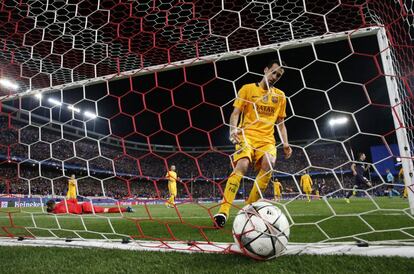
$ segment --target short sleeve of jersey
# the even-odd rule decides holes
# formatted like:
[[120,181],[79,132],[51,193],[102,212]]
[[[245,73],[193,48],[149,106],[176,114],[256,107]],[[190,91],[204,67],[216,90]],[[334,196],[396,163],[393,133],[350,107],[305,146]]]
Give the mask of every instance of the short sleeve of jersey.
[[244,85],[239,91],[236,99],[233,104],[233,107],[240,109],[243,109],[246,103],[247,98],[248,94],[248,89],[246,85]]
[[280,112],[279,110],[278,118],[285,118],[287,116],[286,113],[286,108],[287,100],[285,95],[283,95],[283,98],[282,103],[280,107]]

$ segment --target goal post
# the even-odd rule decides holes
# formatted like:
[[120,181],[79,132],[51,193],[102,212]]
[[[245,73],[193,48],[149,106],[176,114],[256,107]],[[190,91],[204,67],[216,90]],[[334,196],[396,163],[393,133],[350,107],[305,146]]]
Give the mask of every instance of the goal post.
[[[412,32],[412,25],[408,24],[414,9],[405,1],[305,1],[247,1],[243,4],[230,1],[192,1],[118,1],[102,0],[95,3],[68,1],[53,5],[49,2],[35,1],[26,5],[12,1],[14,8],[4,4],[5,33],[0,35],[0,75],[20,82],[20,89],[0,86],[0,244],[12,245],[16,242],[41,246],[84,246],[140,250],[228,253],[241,253],[233,243],[231,222],[255,183],[256,174],[252,169],[244,176],[225,228],[218,231],[212,217],[217,212],[227,180],[232,171],[235,150],[228,140],[229,117],[238,91],[244,84],[261,81],[267,61],[277,59],[287,72],[276,86],[285,92],[287,100],[287,115],[285,122],[293,152],[292,159],[286,160],[277,135],[277,162],[271,174],[284,185],[280,200],[275,202],[272,182],[260,196],[280,208],[289,219],[291,231],[287,254],[332,254],[379,254],[357,249],[370,245],[381,245],[381,255],[404,253],[414,242],[414,201],[413,162],[414,128],[412,62],[413,43],[396,39],[395,32],[399,30],[406,39]],[[76,176],[76,192],[78,200],[95,206],[118,208],[132,206],[136,212],[119,212],[111,214],[82,214],[49,214],[45,206],[48,200],[64,201],[71,174]],[[391,186],[385,178],[385,168],[393,168],[395,158],[401,158],[409,200],[388,196]],[[354,181],[351,168],[358,152],[365,152],[372,169],[365,174],[374,185],[366,189],[353,189]],[[171,208],[166,172],[172,164],[178,168],[176,204]],[[306,170],[314,181],[309,203],[300,183],[300,178]],[[353,191],[357,197],[347,204],[344,196]],[[401,191],[399,183],[393,186]]]
[[413,157],[412,153],[414,150],[414,140],[409,140],[407,130],[413,131],[412,117],[408,116],[413,113],[409,111],[405,113],[402,110],[403,106],[409,109],[411,104],[410,101],[413,94],[409,95],[410,91],[404,91],[400,89],[406,89],[407,87],[396,70],[392,52],[391,46],[387,38],[387,34],[384,28],[380,28],[377,34],[378,43],[380,48],[380,55],[386,78],[387,89],[390,101],[393,106],[393,118],[398,144],[402,167],[404,171],[404,183],[407,189],[410,208],[410,212],[414,215],[414,193],[413,188],[414,182],[413,173],[414,175]]
[[335,33],[328,33],[320,36],[304,38],[292,41],[285,41],[274,44],[250,48],[246,48],[235,51],[231,51],[184,60],[153,66],[127,71],[123,71],[118,73],[107,75],[100,77],[92,78],[80,81],[76,81],[44,88],[35,88],[17,93],[0,96],[0,100],[5,101],[13,99],[17,97],[31,96],[31,95],[47,93],[51,91],[58,90],[68,89],[77,87],[90,85],[102,82],[115,81],[121,79],[129,78],[161,71],[173,70],[182,67],[196,66],[210,62],[221,61],[237,58],[243,56],[261,54],[278,51],[276,50],[281,49],[286,50],[299,47],[303,47],[310,43],[325,43],[348,39],[350,34],[354,38],[367,36],[377,32],[379,28],[374,26],[372,27],[363,28]]
[[[214,64],[214,66],[217,70],[216,62],[229,61],[237,59],[241,59],[243,63],[247,63],[247,72],[249,72],[249,64],[253,64],[247,59],[253,56],[259,56],[271,53],[280,58],[285,55],[285,51],[296,50],[302,47],[308,47],[311,52],[315,52],[316,60],[318,60],[318,53],[315,49],[324,44],[333,44],[341,42],[350,43],[352,44],[355,39],[367,37],[380,37],[382,32],[380,28],[370,28],[366,29],[362,29],[354,32],[346,32],[335,34],[318,37],[306,38],[296,42],[282,43],[265,47],[263,50],[255,48],[251,49],[246,49],[242,51],[230,52],[219,56],[215,56],[216,60],[212,57],[208,59],[210,63]],[[60,129],[52,131],[58,134],[64,134],[68,140],[74,139],[75,141],[81,137],[82,129],[86,124],[88,122],[81,122],[84,124],[81,128],[72,125],[64,127],[69,130],[73,130],[73,133],[66,133],[60,131],[63,129],[64,124],[56,119],[51,119],[50,117],[42,116],[33,112],[33,110],[27,110],[24,108],[20,110],[12,107],[14,104],[9,105],[5,105],[4,109],[11,113],[19,113],[13,118],[17,122],[21,122],[25,123],[29,126],[33,126],[37,129],[37,124],[30,120],[25,120],[25,117],[32,117],[32,119],[37,119],[38,122],[47,125],[39,127],[41,132],[44,131],[49,134],[53,133],[48,131],[47,124],[51,123],[59,125]],[[123,219],[123,217],[99,217],[100,220],[109,224],[109,232],[105,233],[101,233],[92,231],[86,225],[91,218],[88,216],[73,217],[81,221],[83,229],[72,230],[73,234],[72,238],[86,239],[81,232],[86,232],[98,235],[108,240],[111,238],[107,235],[113,234],[122,237],[127,237],[127,234],[118,233],[118,227],[112,223]],[[97,182],[103,190],[102,192],[104,196],[112,195],[106,193],[114,191],[113,187],[108,189],[109,185],[106,184],[105,178],[97,180],[92,178],[99,178],[103,174],[102,165],[100,168],[93,164],[94,159],[85,161],[89,164],[85,166],[87,173],[85,177],[80,177],[79,181],[81,182],[92,176],[91,183]],[[303,196],[300,189],[296,183],[297,190],[296,191],[296,195],[294,190],[292,194],[293,200],[287,200],[286,205],[282,204],[279,204],[290,218],[291,222],[294,227],[305,227],[310,224],[306,222],[295,220],[297,213],[291,211],[290,204],[300,201]],[[326,191],[321,195],[327,204],[327,208],[334,213],[330,218],[345,217],[340,212],[336,212],[335,206],[331,206],[331,201],[337,201],[335,200],[330,200],[330,197],[342,189],[349,189],[349,186],[343,180],[339,182],[344,185],[338,185],[337,189],[333,189],[329,191]],[[322,162],[315,162],[315,168],[316,172],[314,173],[317,178],[321,180],[324,178],[331,179],[330,177],[324,177],[323,172],[332,174],[334,179],[339,181],[339,176],[334,174],[336,171],[336,166],[332,166],[331,168],[325,168],[322,173],[318,166]],[[113,146],[124,147],[125,150],[134,149],[135,145],[143,147],[147,146],[149,144],[140,143],[142,144],[131,142],[132,147],[127,147],[124,138],[114,138],[115,143],[112,143]],[[325,217],[311,224],[313,225],[325,235],[325,239],[318,243],[327,243],[332,240],[331,238],[335,239],[335,237],[331,237],[325,230],[325,226],[318,224],[326,219]],[[311,153],[307,148],[310,149],[313,143],[317,142],[317,140],[309,140],[311,145],[299,145],[295,151],[296,154],[301,153],[302,147],[305,147],[304,151],[307,153],[308,157],[301,159],[306,162],[313,159]],[[35,221],[34,221],[32,226],[28,226],[29,232],[31,229],[48,231],[55,237],[59,238],[58,233],[56,233],[55,229],[50,229],[44,228]],[[100,147],[100,158],[103,162],[104,157],[108,157],[105,152],[111,144],[111,141],[108,138],[108,142],[99,142],[98,147]],[[11,97],[6,99],[3,103],[12,102],[15,100],[21,101],[25,98],[33,98],[33,100],[38,100],[34,98],[34,94],[38,94],[39,91],[33,91],[34,93],[25,94],[24,96],[19,96],[15,98]],[[173,67],[177,70],[184,68],[185,69],[191,68],[193,66],[201,66],[206,63],[202,61],[198,64],[194,64],[194,62],[190,61],[189,62],[177,67],[178,66]],[[287,123],[296,116],[301,116],[295,108],[295,100],[294,95],[292,100],[289,95],[289,99],[292,105],[293,118],[288,118]],[[147,207],[146,203],[150,204],[153,202],[138,198],[137,200],[131,199],[126,199],[125,204],[137,202],[137,205],[142,202]],[[21,212],[30,215],[32,220],[36,220],[43,211],[36,213],[26,212],[25,208],[20,208]],[[39,167],[41,171],[40,175],[46,174],[51,163],[45,160],[45,165],[40,165]],[[285,174],[282,178],[282,181],[287,178],[299,175],[293,170],[284,170]],[[53,219],[57,222],[58,230],[63,230],[71,233],[71,229],[65,230],[61,224],[62,217],[56,216]],[[212,207],[208,206],[208,211],[203,212],[206,214],[205,218],[209,219],[216,209],[215,205]],[[393,75],[390,67],[392,64],[384,62],[383,65],[386,75]],[[252,183],[254,176],[254,174],[247,176],[246,185],[250,185],[245,187],[243,182],[243,188],[249,189]],[[72,90],[79,86],[74,84],[80,84],[81,89],[87,85],[91,85],[95,82],[93,80],[89,80],[87,84],[84,83],[73,83]],[[55,181],[51,180],[51,192],[54,196],[59,192],[55,185]],[[129,186],[131,193],[135,193],[139,195],[140,188],[134,189],[130,182],[131,178],[126,178],[129,182]],[[120,173],[117,169],[117,157],[108,159],[115,164],[115,176],[121,176],[117,174]],[[47,89],[41,93],[46,97],[50,94],[53,94],[59,88],[55,87],[49,92]],[[105,135],[95,133],[97,134],[93,137],[89,134],[87,139],[90,138],[99,140],[105,138]],[[157,181],[152,182],[157,185],[158,191],[162,188],[160,178],[153,178]],[[80,195],[85,197],[84,185],[80,184],[78,190]],[[51,144],[52,148],[50,156],[53,160],[54,154],[53,148],[56,143],[53,139]],[[187,186],[193,194],[193,178],[184,178],[184,180],[191,180],[191,187]],[[26,135],[26,130],[24,126],[20,131],[21,138]],[[163,244],[161,248],[175,247],[175,245],[171,243],[167,244]],[[73,145],[75,146],[75,150],[82,150],[82,146],[78,146],[79,142],[75,142]],[[358,120],[355,113],[344,112],[345,114],[349,114],[353,119]],[[34,180],[28,179],[29,187],[29,196],[32,192],[32,186],[30,183]],[[320,137],[316,139],[323,138],[322,128],[317,130]],[[390,86],[387,81],[387,90],[388,94],[393,94],[389,90],[394,86]],[[297,68],[293,67],[294,70],[300,72],[307,68]],[[227,118],[222,113],[222,119],[224,123],[227,123]],[[94,197],[86,197],[86,201],[94,201]],[[219,245],[218,249],[227,250],[228,246],[224,247]],[[379,45],[381,54],[387,52]],[[43,204],[46,200],[44,198],[37,198]],[[20,165],[20,169],[25,169],[26,167],[24,163]],[[118,179],[119,187],[125,182]],[[301,75],[300,79],[308,79],[306,75]],[[205,146],[203,152],[209,151],[211,149]],[[162,70],[156,70],[152,73],[162,73]],[[151,175],[142,170],[143,175],[147,176]],[[365,232],[360,235],[356,235],[355,240],[366,233]],[[225,152],[231,157],[232,151],[230,148],[230,152]],[[116,121],[109,119],[109,123],[116,123]],[[342,78],[341,82],[345,82],[349,83],[350,82]],[[312,244],[308,243],[304,245],[309,248]],[[170,146],[171,150],[175,151],[177,148]],[[140,161],[141,165],[146,165],[145,161]],[[162,221],[163,219],[157,220],[157,217],[153,217],[155,221]],[[278,164],[275,171],[277,172],[280,170]],[[106,81],[102,79],[97,79],[97,82]],[[314,122],[318,119],[307,118]],[[127,75],[125,79],[130,79],[131,75]],[[323,90],[321,92],[325,93],[331,89]],[[182,218],[179,212],[176,218]],[[360,213],[354,215],[358,218],[360,218]],[[13,159],[21,162],[24,158],[19,159]],[[98,108],[97,117],[101,115]],[[166,66],[167,71],[172,69],[170,67]],[[59,93],[63,93],[65,89],[61,89]],[[79,163],[74,162],[74,166],[79,165]],[[190,204],[196,201],[190,199]],[[286,69],[292,68],[287,64]],[[88,157],[86,156],[80,156],[77,151],[78,157]],[[225,178],[222,178],[222,183],[225,182]],[[206,170],[201,170],[202,173],[207,172]],[[349,158],[345,161],[349,162],[351,159]],[[142,236],[145,236],[145,232],[138,232],[143,233]],[[296,246],[294,250],[295,250],[301,246]],[[301,91],[295,93],[300,95]],[[218,191],[218,198],[219,198],[220,191]],[[218,187],[223,188],[223,184]],[[262,193],[262,197],[267,194]],[[140,230],[139,225],[136,229]],[[204,242],[201,246],[205,247]],[[394,117],[395,121],[399,119]],[[361,133],[358,130],[357,135]],[[41,135],[37,138],[43,138]],[[312,164],[310,163],[310,168],[312,168]],[[106,201],[106,203],[111,203],[110,201]],[[371,232],[375,232],[374,228],[370,226],[374,230]],[[140,75],[132,74],[139,77]],[[221,107],[225,108],[226,104]],[[162,169],[163,165],[158,168]],[[382,42],[378,39],[378,43]],[[335,64],[333,64],[333,68],[335,68]],[[113,81],[117,81],[117,79],[113,79]],[[46,104],[42,102],[40,105]],[[23,114],[31,114],[28,116]],[[149,244],[153,246],[157,244]],[[181,248],[181,244],[177,244]],[[62,95],[58,96],[61,97],[65,97]],[[319,146],[324,146],[324,143]],[[155,153],[158,153],[155,148]],[[132,170],[127,172],[132,173]],[[94,172],[98,175],[93,175]],[[252,71],[255,75],[257,73]],[[403,154],[400,155],[404,158]],[[344,57],[344,60],[348,57]],[[393,98],[392,100],[389,102],[393,102]],[[74,168],[80,168],[80,166]],[[66,174],[70,174],[67,171]],[[154,190],[156,194],[156,189],[154,189]],[[20,218],[16,216],[18,220]],[[400,142],[399,145],[401,147]]]

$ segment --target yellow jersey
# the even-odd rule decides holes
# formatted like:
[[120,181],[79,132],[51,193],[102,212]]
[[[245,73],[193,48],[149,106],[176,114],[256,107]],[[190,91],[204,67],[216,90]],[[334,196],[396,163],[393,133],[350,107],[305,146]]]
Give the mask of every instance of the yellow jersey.
[[273,181],[274,191],[275,192],[280,192],[282,187],[281,183],[278,181]]
[[399,179],[404,181],[404,171],[402,167],[399,172],[398,177]]
[[300,180],[300,184],[301,188],[303,186],[312,186],[312,180],[309,174],[304,174],[305,175],[302,175]]
[[240,118],[239,127],[243,129],[247,141],[268,144],[275,144],[274,131],[274,126],[278,118],[286,118],[286,97],[283,91],[273,87],[268,90],[262,89],[258,83],[253,83],[244,85],[239,91],[238,95],[233,105],[236,108],[240,109],[242,113]]
[[68,189],[67,196],[66,194],[67,199],[75,199],[77,194],[76,193],[76,180],[74,179],[69,179],[68,184]]
[[167,180],[168,178],[169,183],[175,183],[177,179],[177,173],[173,171],[168,171],[166,175]]
[[69,179],[68,186],[68,192],[76,192],[76,180],[74,179]]

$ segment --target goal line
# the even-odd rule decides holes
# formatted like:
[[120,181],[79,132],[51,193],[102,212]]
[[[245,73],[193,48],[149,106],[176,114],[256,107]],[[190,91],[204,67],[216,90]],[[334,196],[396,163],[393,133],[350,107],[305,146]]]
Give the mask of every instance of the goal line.
[[[193,242],[174,242],[142,241],[132,241],[126,240],[122,242],[97,240],[84,240],[27,239],[17,238],[19,239],[0,238],[0,246],[15,247],[48,247],[71,248],[92,248],[113,249],[135,251],[153,251],[170,252],[193,253],[203,252],[206,253],[215,253],[240,254],[242,253],[237,245],[232,243]],[[284,255],[347,255],[368,256],[372,257],[381,256],[385,256],[389,257],[394,256],[410,258],[414,258],[414,243],[396,246],[380,244],[376,244],[364,245],[366,244],[333,243],[305,244],[295,243],[288,245]]]

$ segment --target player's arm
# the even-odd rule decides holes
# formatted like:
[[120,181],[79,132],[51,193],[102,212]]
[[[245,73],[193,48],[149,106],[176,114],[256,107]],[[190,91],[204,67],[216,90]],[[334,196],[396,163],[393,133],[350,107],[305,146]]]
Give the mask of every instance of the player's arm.
[[288,141],[288,137],[287,130],[285,125],[284,120],[287,115],[286,114],[286,107],[287,101],[285,96],[284,95],[283,100],[281,106],[280,112],[276,121],[278,129],[283,146],[284,153],[285,155],[285,159],[287,159],[291,157],[292,151]]
[[277,120],[277,124],[280,135],[281,140],[283,145],[284,155],[285,153],[285,159],[289,159],[291,157],[292,151],[288,141],[288,136],[286,127],[284,122],[284,118],[280,117]]
[[240,143],[240,137],[241,129],[237,127],[238,122],[241,112],[242,112],[240,108],[236,107],[234,107],[232,114],[231,114],[229,122],[230,126],[229,140],[234,144]]
[[300,181],[300,187],[304,186],[303,185],[303,183],[304,179],[303,176],[301,176]]
[[354,162],[352,165],[351,163],[351,169],[354,176],[358,175],[357,174],[356,170],[356,166]]
[[244,109],[246,102],[248,99],[248,88],[244,85],[239,91],[236,99],[233,104],[234,108],[229,120],[230,130],[229,135],[229,139],[233,144],[237,144],[241,142],[240,138],[241,128],[238,127],[238,123],[240,116],[242,113]]
[[282,185],[282,184],[280,184],[280,189],[282,193],[284,189]]

